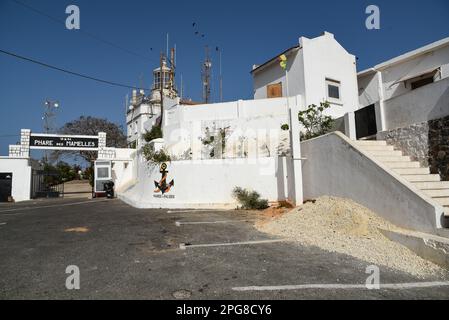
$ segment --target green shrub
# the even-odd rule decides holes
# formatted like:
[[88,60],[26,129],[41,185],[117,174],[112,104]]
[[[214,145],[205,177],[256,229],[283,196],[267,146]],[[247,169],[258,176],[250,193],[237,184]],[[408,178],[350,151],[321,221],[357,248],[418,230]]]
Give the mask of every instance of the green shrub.
[[247,189],[244,189],[240,187],[235,187],[233,190],[233,195],[242,206],[241,208],[247,210],[262,210],[268,208],[268,200],[264,199],[260,199],[260,195],[259,193],[255,191],[251,191]]
[[314,138],[322,135],[327,133],[331,130],[334,120],[331,116],[325,115],[325,111],[331,107],[330,102],[324,101],[326,102],[321,102],[319,106],[313,104],[309,105],[306,109],[298,113],[298,119],[300,123],[303,127],[305,131],[300,133],[301,137],[301,140],[306,140]]
[[169,154],[163,149],[162,149],[158,151],[154,151],[150,145],[148,144],[147,144],[142,147],[142,151],[145,158],[150,165],[159,165],[165,162],[171,162],[171,158]]
[[143,135],[144,140],[147,142],[149,142],[155,139],[162,138],[163,136],[162,130],[160,126],[156,125],[154,125],[151,129],[150,131],[146,131]]

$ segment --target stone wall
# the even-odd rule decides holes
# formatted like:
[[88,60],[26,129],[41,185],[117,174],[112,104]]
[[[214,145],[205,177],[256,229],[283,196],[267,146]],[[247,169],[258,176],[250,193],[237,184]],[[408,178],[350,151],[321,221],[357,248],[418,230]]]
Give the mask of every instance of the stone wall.
[[432,174],[440,174],[442,180],[449,181],[449,116],[443,118],[415,124],[406,127],[380,132],[376,135],[378,140],[385,140],[390,144],[403,151],[404,155],[408,155],[415,161],[419,161],[423,167],[429,167]]

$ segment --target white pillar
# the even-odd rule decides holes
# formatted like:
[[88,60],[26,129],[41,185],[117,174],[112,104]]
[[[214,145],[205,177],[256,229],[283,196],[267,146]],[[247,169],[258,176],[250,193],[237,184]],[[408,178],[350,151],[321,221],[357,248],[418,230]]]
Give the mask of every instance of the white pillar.
[[345,133],[345,135],[351,139],[352,140],[356,140],[357,138],[356,133],[355,114],[354,112],[349,112],[344,115]]
[[377,130],[378,132],[385,131],[386,129],[386,124],[384,110],[384,95],[382,73],[381,71],[377,71],[378,89],[379,102],[375,105],[376,120],[377,126]]
[[30,140],[31,130],[27,129],[21,129],[21,141],[20,145],[21,153],[21,157],[28,158],[29,158],[30,152]]
[[300,144],[300,125],[298,119],[298,113],[300,109],[301,96],[296,96],[291,99],[287,97],[288,101],[289,111],[290,129],[290,133],[291,149],[293,165],[293,182],[294,190],[293,195],[294,199],[292,199],[294,205],[301,205],[303,202],[303,195],[302,172],[302,164]]

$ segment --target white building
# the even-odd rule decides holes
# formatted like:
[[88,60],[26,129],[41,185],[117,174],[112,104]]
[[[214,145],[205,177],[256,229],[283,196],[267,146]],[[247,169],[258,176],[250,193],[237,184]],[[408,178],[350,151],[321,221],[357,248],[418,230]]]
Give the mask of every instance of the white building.
[[415,50],[411,51],[358,73],[359,109],[365,109],[356,113],[357,121],[357,134],[359,138],[380,132],[440,118],[449,114],[448,97],[449,79],[449,38],[445,38]]
[[449,37],[399,56],[358,73],[359,109],[355,113],[356,138],[370,137],[385,140],[425,167],[429,167],[431,173],[440,175],[442,180],[449,180]]
[[[334,35],[325,31],[322,36],[311,39],[304,37],[299,37],[299,44],[287,50],[263,64],[254,66],[252,71],[254,87],[254,99],[259,99],[301,95],[304,99],[303,103],[305,107],[311,104],[318,104],[327,100],[332,104],[329,114],[337,118],[341,117],[346,113],[356,110],[358,106],[356,66],[356,57],[349,53],[335,40]],[[279,57],[283,53],[287,58],[287,73],[279,66]]]
[[161,74],[161,66],[153,70],[153,83],[150,95],[146,96],[144,90],[133,90],[133,92],[129,107],[127,109],[126,119],[127,127],[127,140],[129,146],[138,145],[142,138],[142,134],[150,130],[157,122],[161,112],[161,85],[163,84],[164,88],[163,91],[164,95],[163,100],[164,107],[171,106],[176,102],[172,101],[178,97],[174,82],[174,74],[171,68],[167,66],[166,61],[163,59],[162,70]]

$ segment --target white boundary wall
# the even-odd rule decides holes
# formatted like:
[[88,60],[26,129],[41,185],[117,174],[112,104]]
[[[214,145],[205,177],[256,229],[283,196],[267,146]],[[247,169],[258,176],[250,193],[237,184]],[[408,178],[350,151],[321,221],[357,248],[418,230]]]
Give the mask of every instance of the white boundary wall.
[[[252,148],[245,150],[249,157],[259,157],[274,156],[277,152],[277,148],[280,141],[288,140],[288,132],[280,130],[282,125],[289,123],[289,107],[301,104],[301,96],[282,98],[239,101],[191,106],[181,105],[176,105],[164,111],[164,126],[163,126],[165,145],[168,152],[175,157],[180,156],[190,151],[193,159],[201,159],[202,140],[204,136],[206,127],[228,128],[227,145],[239,145],[240,138],[244,136]],[[227,157],[242,157],[241,154],[234,154],[229,150],[225,150]],[[267,153],[267,145],[269,150]]]
[[237,186],[257,191],[261,194],[261,197],[273,201],[283,200],[294,197],[293,179],[287,180],[287,175],[293,177],[291,158],[272,158],[246,159],[227,159],[174,161],[167,163],[168,169],[167,183],[174,179],[174,185],[170,191],[163,196],[159,193],[155,193],[155,181],[160,181],[161,175],[158,167],[150,167],[141,160],[134,162],[134,180],[135,184],[124,191],[117,194],[119,198],[133,206],[141,208],[235,208],[238,204],[232,196],[232,190]]
[[441,220],[443,216],[443,207],[434,202],[411,184],[360,149],[350,140],[339,131],[300,143],[302,154],[306,159],[302,163],[304,199],[312,199],[324,195],[337,196],[351,199],[367,207],[386,219],[399,226],[423,232],[435,232],[435,228],[441,228]]
[[31,182],[32,168],[30,164],[30,160],[27,158],[20,158],[0,157],[0,172],[12,173],[12,187],[11,194],[15,202],[30,200],[31,188]]

